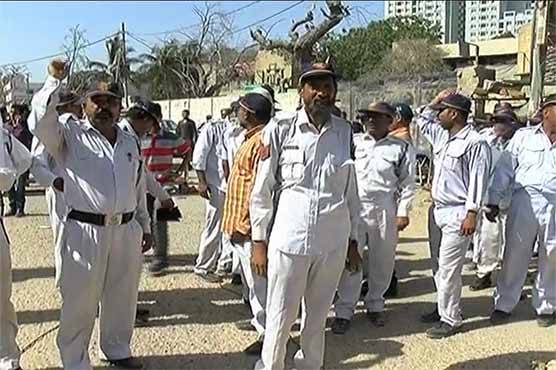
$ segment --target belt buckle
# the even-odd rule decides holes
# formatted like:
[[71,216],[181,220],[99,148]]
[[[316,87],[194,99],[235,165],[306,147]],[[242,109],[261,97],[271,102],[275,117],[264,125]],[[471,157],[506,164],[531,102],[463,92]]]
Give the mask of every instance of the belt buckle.
[[123,214],[117,214],[113,215],[107,216],[106,221],[106,225],[112,226],[121,225],[123,216],[121,215]]

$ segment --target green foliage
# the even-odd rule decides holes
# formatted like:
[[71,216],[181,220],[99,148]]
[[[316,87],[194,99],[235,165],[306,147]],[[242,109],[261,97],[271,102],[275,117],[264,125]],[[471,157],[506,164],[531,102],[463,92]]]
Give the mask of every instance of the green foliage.
[[348,80],[356,80],[361,76],[370,73],[378,67],[394,42],[407,39],[418,39],[427,40],[433,43],[439,41],[441,34],[440,26],[418,17],[398,17],[370,22],[367,27],[353,28],[343,34],[334,34],[323,42],[326,49],[334,58],[337,70],[341,77]]

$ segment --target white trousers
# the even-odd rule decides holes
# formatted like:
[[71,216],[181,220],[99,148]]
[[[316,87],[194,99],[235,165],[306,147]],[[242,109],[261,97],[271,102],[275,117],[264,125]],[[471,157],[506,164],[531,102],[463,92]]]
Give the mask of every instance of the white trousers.
[[298,315],[300,303],[302,303],[302,309],[300,348],[294,358],[296,369],[313,370],[320,369],[323,363],[324,353],[326,319],[345,263],[347,248],[340,247],[336,251],[321,255],[315,256],[287,254],[270,245],[269,253],[267,311],[266,330],[262,352],[261,360],[256,363],[255,369],[276,370],[284,370],[285,362],[286,348],[291,328]]
[[497,279],[497,285],[494,297],[495,309],[510,313],[519,301],[525,281],[536,238],[538,242],[538,272],[533,289],[533,295],[532,304],[537,314],[554,314],[556,310],[556,247],[554,243],[556,229],[555,202],[549,203],[543,196],[532,197],[524,191],[519,191],[514,194],[508,216],[506,234],[506,247],[502,267]]
[[16,337],[18,329],[16,314],[14,307],[10,299],[12,290],[12,278],[11,259],[9,243],[2,223],[0,234],[0,370],[12,370],[19,367],[20,351],[16,343]]
[[55,190],[51,187],[48,187],[45,191],[45,196],[52,230],[55,249],[54,251],[55,267],[56,274],[55,281],[56,286],[59,287],[61,271],[61,262],[60,243],[57,242],[60,235],[60,231],[62,223],[65,218],[67,213],[67,209],[63,195],[63,194]]
[[482,278],[495,271],[502,258],[505,242],[504,229],[505,231],[506,214],[501,214],[497,217],[496,222],[490,222],[486,217],[482,210],[478,216],[479,223],[473,239],[473,251],[474,253],[473,260],[477,265],[477,277]]
[[127,358],[131,356],[130,344],[134,325],[139,281],[142,263],[141,243],[142,230],[138,222],[134,220],[124,225],[114,226],[97,226],[68,219],[62,226],[59,240],[62,259],[60,289],[63,300],[57,342],[61,355],[63,365],[65,370],[91,370],[88,349],[97,311],[100,303],[99,316],[100,358],[114,360]]
[[434,210],[434,218],[441,231],[441,237],[438,262],[438,270],[435,274],[434,278],[437,290],[437,303],[438,311],[442,321],[452,326],[457,327],[462,324],[462,318],[460,305],[462,286],[462,271],[465,261],[465,255],[471,241],[471,237],[465,237],[460,234],[460,227],[466,215],[465,207],[450,207],[440,208],[436,207]]
[[248,289],[248,298],[253,316],[251,323],[256,329],[260,337],[264,336],[265,331],[266,313],[267,287],[267,278],[254,273],[251,267],[251,257],[252,245],[250,241],[246,241],[241,243],[233,243],[234,249],[234,254],[238,256],[243,274],[244,281]]
[[215,271],[217,267],[222,248],[223,241],[221,229],[221,221],[223,210],[225,197],[225,193],[213,186],[209,184],[210,199],[205,201],[205,223],[204,228],[201,234],[201,238],[199,247],[198,256],[194,270],[198,274],[206,274]]
[[[368,291],[364,301],[368,312],[384,312],[384,295],[388,288],[393,274],[398,237],[395,204],[383,207],[373,207],[365,210],[361,219],[360,228],[363,232],[360,241],[365,242],[368,248],[367,258],[362,261],[367,264],[368,278]],[[353,273],[344,268],[338,288],[338,298],[335,304],[335,311],[336,317],[351,320],[359,297],[363,275],[362,270]]]

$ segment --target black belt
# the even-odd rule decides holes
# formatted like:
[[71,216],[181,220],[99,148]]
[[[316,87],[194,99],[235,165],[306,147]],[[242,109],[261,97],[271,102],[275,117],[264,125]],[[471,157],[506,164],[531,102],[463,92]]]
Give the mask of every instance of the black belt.
[[134,216],[134,212],[120,214],[109,216],[73,210],[69,212],[67,218],[82,222],[96,225],[100,226],[113,225],[121,225],[126,224],[132,220]]

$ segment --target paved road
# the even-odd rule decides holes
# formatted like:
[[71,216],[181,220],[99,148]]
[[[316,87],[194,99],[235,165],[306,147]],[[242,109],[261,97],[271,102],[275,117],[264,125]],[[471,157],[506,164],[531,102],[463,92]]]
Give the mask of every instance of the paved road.
[[[442,341],[428,340],[423,333],[428,327],[418,322],[418,315],[433,308],[434,299],[428,262],[425,225],[427,204],[426,195],[421,193],[416,203],[411,228],[402,235],[398,253],[397,267],[400,280],[400,297],[387,302],[389,324],[380,329],[374,328],[366,321],[363,310],[359,309],[352,329],[345,337],[327,333],[325,369],[529,369],[533,360],[547,361],[556,358],[556,327],[541,329],[535,325],[529,299],[520,303],[510,324],[495,328],[489,325],[488,316],[492,306],[490,290],[474,294],[464,287],[463,301],[466,320],[463,333]],[[213,285],[200,281],[191,272],[203,217],[203,204],[200,198],[192,196],[178,202],[186,219],[170,226],[172,266],[165,276],[158,278],[143,276],[140,295],[143,306],[150,309],[153,316],[149,326],[136,329],[133,343],[134,353],[145,361],[147,369],[250,369],[255,360],[242,354],[242,349],[255,339],[255,334],[237,331],[234,322],[248,318],[248,310],[241,301],[239,289],[228,284]],[[21,326],[19,342],[24,351],[22,364],[25,369],[60,369],[60,362],[55,343],[60,302],[53,280],[52,236],[47,226],[46,205],[41,195],[29,197],[28,217],[21,219],[6,219],[6,225],[11,238],[14,269],[14,300]],[[98,366],[96,330],[91,345],[91,357]],[[298,333],[294,332],[289,355],[293,354]],[[473,279],[467,271],[464,280],[466,287]],[[525,289],[530,296],[530,285]]]

